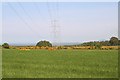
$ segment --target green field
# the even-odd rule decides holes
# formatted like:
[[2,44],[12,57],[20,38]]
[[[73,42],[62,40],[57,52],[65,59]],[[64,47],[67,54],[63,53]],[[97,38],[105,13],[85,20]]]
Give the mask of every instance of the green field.
[[92,78],[117,78],[118,76],[118,51],[116,50],[56,50],[52,51],[44,50],[32,50],[28,51],[12,50],[5,50],[4,48],[3,52],[2,57],[3,55],[3,68],[2,70],[3,78],[41,78]]

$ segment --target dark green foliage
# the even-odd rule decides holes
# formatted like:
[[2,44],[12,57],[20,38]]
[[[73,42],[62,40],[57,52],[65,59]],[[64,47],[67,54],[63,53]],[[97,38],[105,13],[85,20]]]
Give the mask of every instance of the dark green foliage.
[[118,42],[118,45],[120,45],[120,39]]
[[118,45],[118,38],[116,37],[111,37],[109,42],[111,42],[109,43],[113,46]]
[[45,47],[47,47],[45,46],[52,47],[52,44],[48,41],[40,41],[35,45],[40,47],[44,46]]
[[8,49],[9,49],[9,44],[8,43],[4,43],[2,46],[3,48]]
[[95,46],[96,44],[96,42],[86,42],[80,45],[84,46]]
[[107,41],[97,41],[91,42],[87,42],[80,44],[83,46],[96,46],[97,49],[99,47],[100,49],[100,46],[115,46],[120,45],[120,39],[119,41],[117,37],[111,37],[109,41],[105,40]]
[[101,44],[100,42],[99,42],[95,44],[95,48],[98,49],[100,49],[102,45]]
[[101,41],[100,44],[104,46],[110,46],[110,45],[109,41]]

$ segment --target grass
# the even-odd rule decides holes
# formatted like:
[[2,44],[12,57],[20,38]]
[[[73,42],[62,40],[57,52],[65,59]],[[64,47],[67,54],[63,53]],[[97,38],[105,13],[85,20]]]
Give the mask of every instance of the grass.
[[32,50],[28,51],[12,50],[5,50],[4,48],[3,52],[2,57],[3,55],[3,71],[2,69],[3,74],[3,78],[92,78],[117,78],[118,76],[118,51],[116,50],[57,50],[53,51],[43,50]]

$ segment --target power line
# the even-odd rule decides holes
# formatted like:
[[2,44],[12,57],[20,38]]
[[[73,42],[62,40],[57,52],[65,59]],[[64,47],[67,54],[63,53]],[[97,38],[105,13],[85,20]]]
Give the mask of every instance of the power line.
[[43,18],[45,21],[45,18],[43,16],[39,7],[38,4],[37,5],[35,1],[34,3],[33,3],[36,8],[38,13],[39,13],[40,19],[41,17],[43,21]]
[[[36,33],[37,32],[33,30],[35,29],[32,29],[30,25],[22,18],[13,6],[8,2],[9,7],[12,9],[22,22],[28,27],[31,31]],[[37,36],[39,37],[38,33]]]
[[19,6],[21,7],[23,11],[31,20],[32,22],[33,19],[32,18],[26,11],[22,5],[21,2],[18,2]]
[[[26,15],[27,16],[29,17],[32,22],[33,23],[34,22],[31,16],[31,15],[28,14],[21,3],[22,2],[18,2],[19,6],[21,7],[23,11]],[[36,24],[36,26],[40,27],[39,26],[39,25]],[[34,24],[31,25],[35,26],[34,25]],[[36,32],[39,34],[37,31]]]
[[[53,5],[54,9],[52,8],[54,11],[51,11],[50,6],[47,0],[47,8],[48,8],[48,13],[49,13],[49,16],[51,21],[51,25],[53,28],[54,43],[58,42],[58,41],[61,41],[57,39],[58,39],[60,34],[59,32],[60,32],[58,21],[59,22],[59,15],[58,14],[59,11],[58,10],[59,10],[59,5],[57,1],[56,4],[54,4],[54,6]],[[52,14],[52,12],[54,13]],[[54,15],[54,16],[53,15]]]
[[57,5],[56,3],[57,11],[57,17],[59,20],[59,13],[60,9],[59,0],[57,0]]
[[48,11],[49,17],[52,21],[53,20],[52,17],[51,9],[50,8],[49,2],[47,0],[47,4],[46,2]]

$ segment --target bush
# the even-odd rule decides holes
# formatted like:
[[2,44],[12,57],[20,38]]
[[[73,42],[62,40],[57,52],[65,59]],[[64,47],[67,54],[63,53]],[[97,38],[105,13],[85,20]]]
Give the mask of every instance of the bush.
[[110,41],[111,46],[117,46],[119,41],[117,37],[111,37],[109,43]]
[[51,47],[52,47],[52,44],[48,41],[40,41],[35,45],[40,47],[44,46],[42,47],[48,47],[46,46]]
[[5,43],[1,46],[4,48],[9,49],[9,44],[7,43]]

